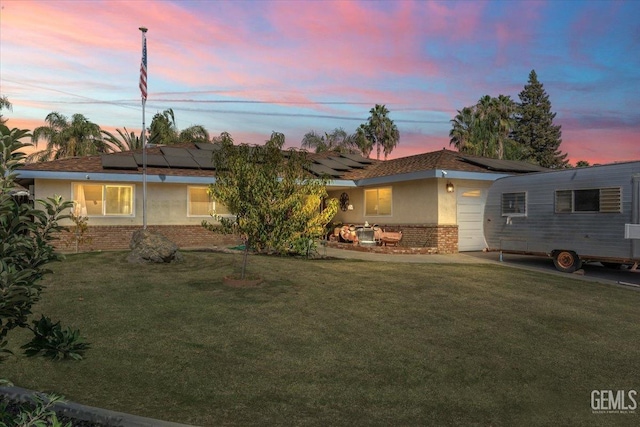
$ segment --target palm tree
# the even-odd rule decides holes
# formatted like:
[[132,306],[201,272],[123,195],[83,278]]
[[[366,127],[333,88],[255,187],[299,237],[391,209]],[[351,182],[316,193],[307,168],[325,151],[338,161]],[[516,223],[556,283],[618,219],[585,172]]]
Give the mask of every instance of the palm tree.
[[168,109],[160,113],[156,113],[153,118],[150,126],[148,130],[149,134],[149,138],[148,142],[151,144],[160,145],[168,145],[176,143],[178,139],[178,131],[176,126],[174,113],[172,109]]
[[515,123],[514,115],[516,110],[516,104],[509,96],[499,95],[497,99],[485,94],[476,105],[458,110],[456,116],[451,120],[452,126],[449,135],[451,144],[460,152],[501,159],[507,158],[512,159],[517,159],[521,157],[518,146],[514,142],[511,136]]
[[332,132],[321,135],[313,131],[308,132],[303,138],[301,143],[301,147],[307,149],[314,149],[316,153],[328,151],[333,151],[343,153],[353,153],[357,151],[357,147],[354,143],[355,139],[341,128],[335,128]]
[[198,142],[210,142],[210,136],[207,130],[201,125],[193,125],[182,130],[181,130],[178,136],[178,141],[181,143],[185,143],[189,142],[193,143]]
[[168,109],[160,113],[156,113],[153,118],[149,130],[149,143],[159,145],[170,145],[178,143],[197,142],[210,142],[210,137],[208,131],[201,125],[193,125],[180,131],[176,124],[174,113],[172,109]]
[[8,119],[5,119],[1,113],[2,110],[5,109],[11,111],[12,111],[12,105],[11,103],[6,96],[0,96],[0,124],[5,124]]
[[366,137],[372,144],[376,146],[378,161],[380,158],[380,151],[383,150],[386,159],[388,154],[395,148],[399,140],[399,132],[396,126],[392,120],[388,118],[389,111],[385,105],[376,104],[370,111],[370,116],[367,123],[362,128]]
[[320,135],[313,130],[305,134],[301,142],[301,148],[306,149],[313,149],[317,153],[327,151],[327,144],[324,135]]
[[141,137],[137,136],[134,132],[129,132],[125,126],[124,131],[120,129],[116,129],[116,131],[119,135],[119,138],[107,131],[103,130],[101,131],[105,138],[104,137],[105,142],[111,145],[114,151],[131,151],[142,148],[142,144]]
[[74,114],[70,120],[65,116],[57,112],[51,112],[45,118],[46,125],[38,127],[33,131],[32,140],[37,147],[40,140],[45,140],[47,145],[45,149],[34,153],[28,157],[28,161],[47,161],[53,159],[92,155],[113,151],[113,148],[104,142],[100,128],[97,124],[90,121],[82,114]]
[[369,157],[370,154],[373,148],[373,142],[368,138],[367,133],[367,128],[365,124],[361,124],[357,129],[355,134],[352,135],[352,144],[357,147],[361,154],[365,157]]
[[475,112],[473,107],[465,107],[461,110],[457,110],[457,114],[454,119],[450,120],[452,124],[452,128],[449,134],[450,140],[450,145],[453,145],[459,152],[468,153],[475,153],[476,149],[476,142],[473,137],[473,131],[475,119]]
[[500,95],[496,98],[493,98],[493,101],[495,113],[495,123],[498,146],[498,159],[504,159],[508,145],[513,146],[513,141],[510,137],[514,128],[516,123],[515,114],[517,107],[516,103],[512,100],[510,96]]

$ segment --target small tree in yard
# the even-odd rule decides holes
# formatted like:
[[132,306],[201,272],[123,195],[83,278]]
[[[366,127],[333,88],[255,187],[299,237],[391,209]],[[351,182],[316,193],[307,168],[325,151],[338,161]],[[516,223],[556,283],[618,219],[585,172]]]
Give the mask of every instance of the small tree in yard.
[[6,346],[8,333],[17,327],[30,329],[34,334],[34,339],[22,347],[28,355],[44,354],[54,359],[65,358],[79,359],[88,346],[79,336],[77,331],[73,331],[68,328],[63,330],[58,323],[54,323],[44,316],[30,327],[28,320],[31,315],[32,306],[39,301],[43,288],[39,282],[45,274],[50,273],[45,264],[61,259],[50,244],[54,238],[54,234],[64,229],[57,221],[69,217],[62,212],[72,207],[72,202],[63,202],[60,197],[50,198],[46,201],[37,201],[39,208],[35,208],[27,203],[20,203],[10,194],[15,185],[16,170],[24,161],[26,155],[19,150],[27,145],[20,142],[21,138],[30,137],[27,130],[10,129],[0,124],[0,355],[10,353]]
[[248,250],[253,250],[259,253],[281,254],[306,252],[309,242],[324,235],[324,227],[337,213],[338,203],[335,199],[328,200],[324,209],[320,211],[320,204],[326,196],[326,180],[313,177],[304,168],[308,162],[307,154],[293,149],[283,151],[284,135],[274,132],[264,146],[234,145],[230,135],[223,134],[217,139],[221,149],[214,151],[213,160],[216,170],[216,182],[209,187],[209,193],[212,198],[226,207],[235,217],[229,218],[214,215],[220,222],[219,226],[203,221],[203,226],[209,230],[241,236],[245,244],[241,278],[245,277]]

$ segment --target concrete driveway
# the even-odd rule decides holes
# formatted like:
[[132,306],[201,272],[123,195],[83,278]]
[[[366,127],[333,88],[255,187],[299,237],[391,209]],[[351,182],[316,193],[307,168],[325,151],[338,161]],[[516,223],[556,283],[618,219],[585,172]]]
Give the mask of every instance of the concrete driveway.
[[[612,282],[616,284],[621,285],[640,290],[640,269],[634,272],[627,269],[622,269],[616,270],[607,268],[596,262],[586,264],[577,272],[572,274],[559,272],[555,267],[552,258],[546,257],[533,256],[510,254],[503,254],[502,259],[502,264],[515,267],[542,271],[555,274],[574,277],[582,277],[589,280]],[[497,252],[466,252],[465,254],[473,258],[484,261],[500,262],[500,254]]]
[[481,263],[489,263],[537,271],[590,281],[594,281],[617,285],[640,291],[640,269],[635,272],[627,270],[614,270],[603,267],[600,263],[585,264],[579,272],[571,274],[559,272],[555,267],[551,258],[543,257],[508,254],[504,254],[501,262],[499,252],[466,252],[448,255],[430,255],[384,254],[364,252],[327,247],[318,247],[319,255],[337,258],[381,262],[416,263],[476,264]]

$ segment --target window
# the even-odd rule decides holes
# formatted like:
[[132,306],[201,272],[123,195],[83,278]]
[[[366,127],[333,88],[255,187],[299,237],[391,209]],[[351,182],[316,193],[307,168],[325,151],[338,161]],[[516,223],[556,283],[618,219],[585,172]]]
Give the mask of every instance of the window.
[[390,186],[385,188],[371,189],[365,190],[365,215],[370,216],[390,216],[392,211],[392,191]]
[[617,213],[621,212],[621,187],[613,187],[611,188],[591,189],[569,190],[557,190],[555,193],[555,213],[561,213],[590,212],[602,212]]
[[73,186],[73,199],[75,203],[75,214],[88,217],[97,216],[133,216],[133,186],[129,185],[93,184],[85,184],[75,183]]
[[213,214],[221,215],[225,215],[229,214],[228,209],[224,206],[211,198],[208,193],[208,187],[188,187],[188,216],[209,216]]
[[502,204],[501,204],[503,216],[526,216],[526,192],[520,192],[516,193],[503,193],[502,196]]

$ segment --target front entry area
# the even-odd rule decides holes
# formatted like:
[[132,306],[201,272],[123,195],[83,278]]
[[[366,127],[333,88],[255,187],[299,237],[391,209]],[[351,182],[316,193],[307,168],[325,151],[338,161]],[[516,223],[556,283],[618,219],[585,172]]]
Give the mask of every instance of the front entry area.
[[461,252],[483,250],[486,246],[483,229],[484,208],[488,190],[484,188],[459,187],[457,190],[457,213],[458,235],[458,250]]

